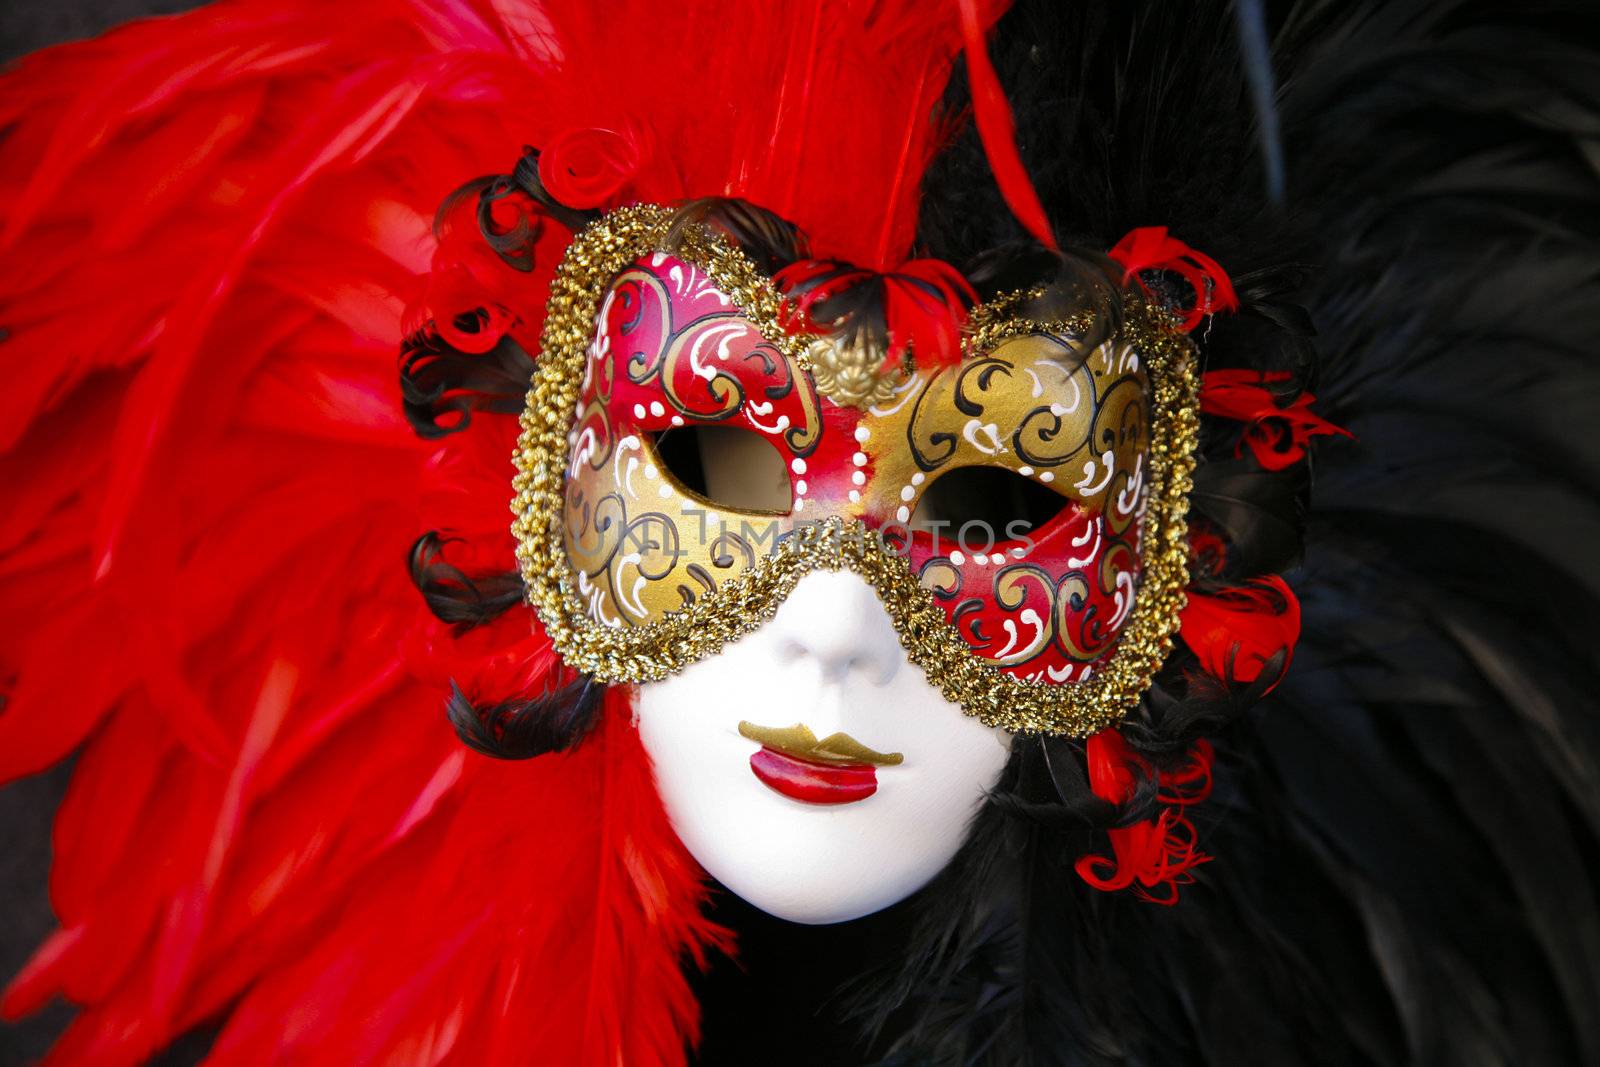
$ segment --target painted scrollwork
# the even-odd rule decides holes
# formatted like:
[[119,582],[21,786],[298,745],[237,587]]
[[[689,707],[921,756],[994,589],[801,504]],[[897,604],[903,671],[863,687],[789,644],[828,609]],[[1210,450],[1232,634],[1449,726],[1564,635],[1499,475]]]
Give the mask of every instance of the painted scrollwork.
[[947,610],[952,622],[975,652],[1019,677],[1066,681],[1081,678],[1110,651],[1130,610],[1140,564],[1132,547],[1122,539],[1108,536],[1102,520],[1079,510],[1054,523],[1026,561],[1012,558],[1012,552],[995,553],[1004,563],[962,551],[929,554],[925,546],[917,573],[922,583]]
[[975,463],[1004,466],[1029,473],[1051,472],[1051,480],[1070,477],[1074,491],[1065,494],[1097,505],[1105,498],[1115,471],[1131,470],[1148,442],[1149,382],[1134,352],[1108,341],[1085,355],[1060,335],[1042,333],[1012,338],[990,352],[922,380],[901,429],[917,469],[927,476],[948,467]]
[[[785,456],[804,456],[814,450],[823,428],[816,394],[800,367],[764,336],[703,273],[676,258],[658,253],[638,260],[614,279],[602,302],[593,339],[587,350],[576,419],[569,435],[564,539],[581,597],[593,617],[611,627],[640,625],[713,594],[724,579],[755,567],[762,552],[740,529],[747,516],[721,512],[677,484],[663,466],[653,444],[652,433],[689,424],[736,424],[769,436]],[[765,519],[787,527],[786,517]]]
[[621,348],[627,382],[641,390],[657,392],[680,417],[716,423],[739,416],[774,427],[796,453],[804,455],[814,448],[822,427],[814,390],[803,387],[803,373],[702,274],[674,259],[657,255],[650,266],[638,265],[618,277],[608,298],[610,317],[602,316],[601,329]]
[[[616,277],[606,294],[587,355],[577,417],[569,434],[566,545],[580,596],[591,616],[611,627],[634,627],[691,608],[735,575],[749,573],[801,527],[803,506],[859,516],[888,545],[908,554],[915,574],[972,652],[1018,678],[1067,683],[1088,677],[1111,653],[1133,606],[1141,569],[1139,541],[1150,433],[1150,381],[1134,346],[1114,340],[1086,350],[1065,330],[1024,331],[937,373],[917,375],[871,411],[841,408],[821,399],[807,373],[700,272],[671,256],[656,254],[636,261]],[[714,423],[764,434],[794,470],[795,514],[755,516],[715,505],[677,484],[655,451],[652,434],[675,426]],[[1047,486],[1063,498],[1062,514],[1021,541],[991,539],[981,550],[956,550],[910,532],[905,521],[925,488],[946,471],[974,465],[1002,467]]]

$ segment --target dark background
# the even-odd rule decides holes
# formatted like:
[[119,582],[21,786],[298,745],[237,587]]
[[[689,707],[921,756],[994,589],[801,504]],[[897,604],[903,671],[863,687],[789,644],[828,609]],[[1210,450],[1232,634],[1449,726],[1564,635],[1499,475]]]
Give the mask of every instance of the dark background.
[[[0,788],[0,982],[8,981],[19,970],[33,950],[55,925],[46,897],[45,884],[50,853],[49,835],[51,818],[67,782],[70,766],[65,764],[45,774]],[[16,1027],[0,1024],[0,1067],[16,1067],[37,1060],[72,1016],[69,1007],[58,1002]]]
[[[721,961],[695,985],[704,1011],[704,1042],[699,1060],[701,1067],[722,1063],[776,1067],[789,1063],[840,1065],[858,1059],[845,1032],[831,1020],[838,1001],[831,994],[842,975],[856,972],[859,959],[874,957],[873,945],[900,939],[905,913],[897,908],[860,922],[826,929],[794,928],[762,914],[723,894],[711,918],[739,930],[742,962]],[[0,789],[0,986],[12,977],[54,926],[46,892],[52,817],[68,784],[69,765]],[[171,13],[199,6],[194,0],[0,0],[0,65],[45,45],[90,35],[139,16]],[[14,1028],[0,1024],[0,1067],[18,1067],[38,1060],[70,1020],[73,1009],[58,1002]],[[210,1034],[191,1034],[153,1062],[160,1067],[189,1067],[205,1054]],[[1435,890],[1446,905],[1452,892],[1451,871],[1440,871]]]
[[144,16],[174,13],[200,6],[195,0],[3,0],[0,4],[0,62],[8,62],[23,54],[51,44],[91,36],[120,23]]

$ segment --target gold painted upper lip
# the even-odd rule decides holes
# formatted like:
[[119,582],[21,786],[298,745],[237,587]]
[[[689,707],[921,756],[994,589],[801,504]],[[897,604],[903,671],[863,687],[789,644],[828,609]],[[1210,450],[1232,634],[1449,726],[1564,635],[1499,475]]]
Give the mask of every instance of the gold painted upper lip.
[[801,723],[786,727],[768,727],[741,720],[738,727],[740,735],[786,755],[831,764],[870,764],[882,766],[900,765],[904,756],[899,752],[881,753],[867,746],[845,733],[837,732],[819,741],[810,728]]

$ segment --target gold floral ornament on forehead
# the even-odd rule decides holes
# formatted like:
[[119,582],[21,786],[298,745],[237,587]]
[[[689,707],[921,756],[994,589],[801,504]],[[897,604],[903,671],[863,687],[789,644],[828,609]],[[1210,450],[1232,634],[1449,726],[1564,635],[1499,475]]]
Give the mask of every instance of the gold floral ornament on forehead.
[[884,372],[883,365],[887,357],[886,351],[864,336],[853,341],[829,337],[819,338],[810,345],[806,353],[810,371],[818,390],[838,405],[866,409],[888,401],[895,393],[897,385],[906,375]]
[[[1111,651],[1085,680],[1055,683],[1012,675],[974,651],[898,550],[856,514],[837,511],[783,516],[784,529],[765,553],[736,563],[715,580],[702,577],[693,592],[677,590],[678,606],[621,617],[596,616],[596,595],[568,553],[573,527],[595,516],[568,516],[567,482],[574,465],[590,459],[591,443],[576,431],[593,349],[606,342],[601,312],[615,300],[614,280],[642,258],[671,256],[707,277],[729,312],[760,332],[765,360],[785,360],[808,391],[813,385],[837,404],[870,408],[891,378],[869,375],[871,352],[848,355],[850,345],[815,346],[818,337],[787,329],[784,297],[744,252],[704,226],[678,227],[668,241],[674,213],[666,207],[642,205],[615,210],[582,231],[569,247],[552,285],[540,353],[521,423],[512,506],[519,564],[528,599],[566,664],[602,682],[637,683],[660,680],[763,625],[807,572],[849,568],[872,586],[886,608],[908,657],[943,695],[986,724],[1014,731],[1085,737],[1119,720],[1135,705],[1172,647],[1187,581],[1186,515],[1198,421],[1193,345],[1169,315],[1130,294],[1117,343],[1138,356],[1150,385],[1150,426],[1142,486],[1145,501],[1139,537],[1140,571],[1133,605]],[[984,356],[1010,340],[1041,334],[1056,339],[1093,337],[1097,323],[1087,310],[1044,322],[1027,317],[1039,293],[1016,293],[973,308],[962,349],[966,359]],[[633,593],[647,580],[641,568]]]

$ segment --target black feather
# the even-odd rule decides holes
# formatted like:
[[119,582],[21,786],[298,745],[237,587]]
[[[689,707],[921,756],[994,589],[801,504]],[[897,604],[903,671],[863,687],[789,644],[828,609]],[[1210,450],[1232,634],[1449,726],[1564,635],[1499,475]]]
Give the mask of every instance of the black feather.
[[1238,579],[1284,571],[1299,564],[1303,550],[1309,480],[1304,467],[1277,473],[1263,470],[1251,459],[1224,459],[1205,462],[1196,468],[1190,500],[1194,514],[1206,519],[1224,535],[1229,545],[1224,575]]
[[678,208],[668,226],[662,243],[668,248],[676,247],[689,226],[703,226],[721,235],[741,248],[763,272],[770,275],[809,254],[802,234],[794,224],[773,213],[741,199],[716,197],[692,200]]
[[[400,355],[400,381],[404,413],[416,434],[426,439],[438,438],[467,429],[474,411],[513,415],[521,411],[534,366],[533,360],[508,334],[488,352],[480,355],[464,353],[445,343],[430,323],[403,340]],[[462,316],[455,325],[466,332],[474,332],[488,320],[481,312],[476,316]]]
[[431,531],[418,538],[411,548],[409,569],[412,581],[435,616],[453,627],[457,636],[474,627],[491,621],[522,602],[524,593],[523,581],[515,571],[471,577],[443,559],[443,547],[453,540]]
[[459,738],[473,750],[498,759],[524,760],[548,753],[566,751],[581,743],[596,725],[606,686],[585,678],[535,698],[476,706],[455,684],[446,706],[447,715]]
[[[1105,249],[1135,226],[1159,224],[1218,259],[1236,279],[1243,309],[1197,329],[1206,365],[1290,371],[1285,390],[1316,389],[1319,412],[1354,431],[1288,478],[1262,471],[1210,427],[1193,507],[1232,542],[1228,579],[1294,565],[1304,625],[1292,668],[1235,692],[1190,683],[1180,648],[1123,732],[1153,759],[1173,759],[1198,732],[1217,742],[1216,794],[1191,812],[1211,861],[1170,910],[1087,889],[1069,864],[1113,815],[1086,801],[1072,743],[1017,739],[1012,766],[953,865],[912,902],[921,915],[900,968],[855,992],[852,1008],[903,1064],[1430,1063],[1600,1063],[1600,656],[1600,439],[1590,432],[1600,400],[1600,184],[1593,145],[1600,130],[1600,15],[1591,4],[1491,5],[1452,0],[1166,4],[1021,0],[1000,23],[992,53],[1016,111],[1020,148],[1058,232]],[[924,187],[920,251],[959,262],[1023,235],[995,191],[971,130],[935,163]],[[1282,149],[1283,198],[1275,197],[1272,114]],[[966,103],[959,77],[946,103]]]

